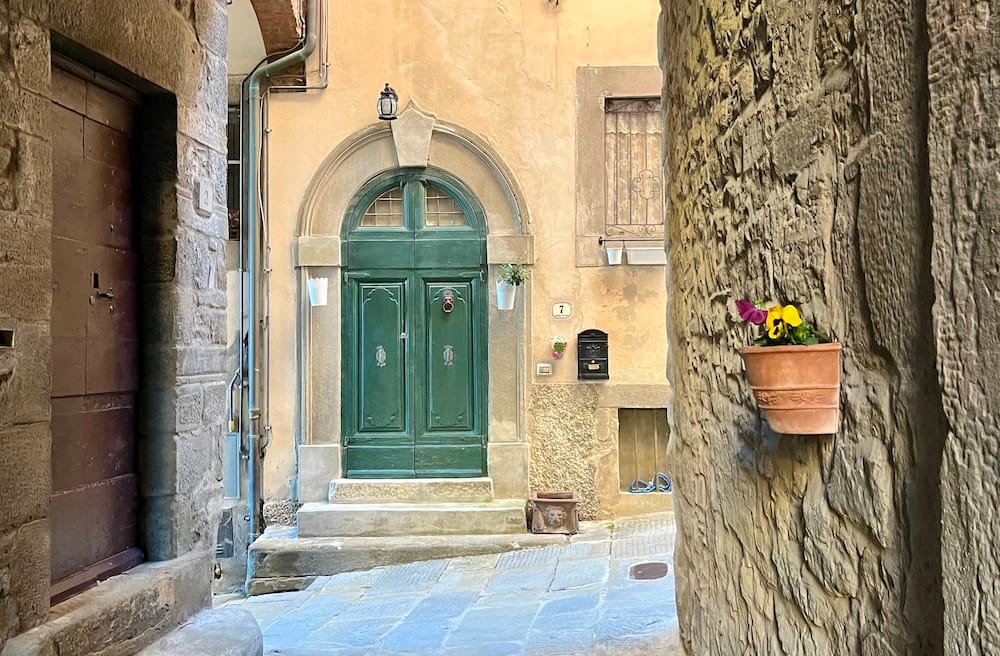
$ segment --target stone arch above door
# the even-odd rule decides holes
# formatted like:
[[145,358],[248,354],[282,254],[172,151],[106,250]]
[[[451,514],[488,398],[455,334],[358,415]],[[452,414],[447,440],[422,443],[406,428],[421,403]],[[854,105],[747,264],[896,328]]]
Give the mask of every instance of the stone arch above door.
[[[341,415],[342,344],[339,338],[342,323],[341,280],[343,222],[356,195],[369,182],[387,172],[424,167],[440,170],[458,179],[476,199],[486,219],[486,259],[489,266],[488,361],[507,364],[490,368],[488,374],[488,468],[496,498],[526,498],[530,452],[525,429],[524,400],[528,377],[525,345],[530,343],[530,285],[524,288],[513,313],[496,310],[494,281],[496,265],[507,262],[530,264],[534,261],[531,222],[522,195],[512,174],[486,142],[463,128],[439,121],[411,103],[395,122],[362,128],[334,149],[321,164],[306,191],[299,217],[298,236],[294,257],[299,282],[298,417],[299,501],[325,501],[331,480],[342,478]],[[306,291],[306,279],[325,276],[329,281],[329,306],[311,308]],[[509,367],[512,353],[517,366]]]
[[372,125],[353,134],[332,151],[320,166],[306,191],[299,217],[297,255],[298,266],[337,265],[343,218],[356,191],[377,175],[403,167],[434,167],[460,178],[482,205],[490,234],[487,250],[489,263],[516,262],[530,264],[534,259],[530,217],[518,184],[510,170],[485,140],[461,127],[441,121],[422,111],[412,101],[396,121],[386,124]]

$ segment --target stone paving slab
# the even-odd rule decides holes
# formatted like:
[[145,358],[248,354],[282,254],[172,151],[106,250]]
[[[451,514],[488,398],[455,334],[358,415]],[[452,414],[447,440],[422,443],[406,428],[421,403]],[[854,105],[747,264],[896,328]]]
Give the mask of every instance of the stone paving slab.
[[[583,529],[592,539],[521,551],[420,562],[318,577],[306,590],[230,601],[225,606],[244,608],[256,617],[263,631],[265,654],[272,656],[435,655],[488,656],[656,654],[660,656],[680,655],[672,567],[673,520],[669,514],[601,524]],[[661,560],[671,565],[667,576],[657,580],[638,581],[627,578],[629,566],[647,560]]]

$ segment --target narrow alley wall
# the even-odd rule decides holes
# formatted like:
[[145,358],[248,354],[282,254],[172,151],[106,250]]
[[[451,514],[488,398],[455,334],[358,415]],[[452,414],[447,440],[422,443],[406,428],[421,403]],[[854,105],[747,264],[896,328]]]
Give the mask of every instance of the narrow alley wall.
[[996,583],[1000,576],[1000,514],[1000,471],[997,461],[1000,440],[1000,252],[1000,1],[983,2],[930,0],[927,7],[930,36],[929,67],[930,114],[929,129],[929,156],[934,236],[932,267],[935,283],[934,314],[939,373],[950,430],[945,444],[942,468],[942,548],[945,615],[945,653],[979,656],[996,652],[1000,639],[1000,604]]
[[[57,653],[67,656],[134,653],[209,604],[212,561],[222,493],[220,456],[226,392],[223,364],[225,332],[226,17],[224,0],[0,0],[0,328],[4,331],[0,346],[0,649],[4,654]],[[61,264],[53,254],[53,167],[73,167],[73,160],[56,158],[53,143],[74,141],[59,130],[51,107],[58,90],[52,80],[53,52],[87,68],[73,69],[83,89],[83,75],[130,87],[136,95],[136,133],[142,145],[132,155],[134,221],[139,267],[141,391],[134,449],[139,471],[139,546],[149,561],[82,593],[50,613],[50,552],[52,476],[52,384],[53,264]],[[82,192],[70,209],[85,218],[112,203],[82,170],[73,170]],[[68,438],[54,446],[63,453],[75,453],[91,472],[119,455]],[[101,102],[85,94],[72,96],[77,109]],[[196,204],[198,189],[212,192]]]
[[[673,391],[671,463],[676,483],[678,598],[683,643],[690,654],[943,654],[939,471],[948,425],[937,375],[934,340],[949,336],[940,305],[936,332],[931,310],[935,292],[953,295],[940,269],[956,265],[972,276],[996,276],[974,261],[965,237],[936,247],[932,280],[932,210],[928,164],[927,23],[923,3],[789,2],[671,0],[662,2],[661,30],[668,193],[668,373]],[[742,296],[802,303],[806,314],[843,343],[842,426],[833,437],[779,436],[762,426],[736,349],[749,343],[750,334],[733,315],[733,300]],[[975,221],[941,175],[935,182],[934,227],[955,225],[957,236]],[[947,468],[954,469],[964,458],[963,438],[989,422],[964,420]],[[968,513],[960,520],[947,520],[948,532],[967,526],[987,540],[987,518]],[[971,479],[948,491],[948,509],[963,495],[966,509],[983,507],[990,499],[970,499]],[[966,81],[947,107],[974,93],[974,70],[956,62]],[[959,391],[945,376],[951,421],[960,420]],[[942,344],[948,362],[973,347],[965,338]],[[948,149],[949,128],[942,125],[933,153]],[[960,369],[949,365],[956,378],[987,393]],[[941,59],[951,62],[958,48],[942,43]],[[973,299],[956,297],[956,310],[969,310]],[[967,127],[984,142],[985,122]],[[972,182],[978,181],[975,164],[962,160]],[[952,217],[938,217],[937,208],[956,206]],[[954,116],[943,106],[940,122],[953,125]]]

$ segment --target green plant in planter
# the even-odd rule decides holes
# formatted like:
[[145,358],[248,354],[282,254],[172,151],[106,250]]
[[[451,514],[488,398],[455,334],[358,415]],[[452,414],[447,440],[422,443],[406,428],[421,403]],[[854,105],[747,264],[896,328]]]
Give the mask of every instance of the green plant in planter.
[[509,285],[518,286],[522,284],[528,279],[529,275],[528,270],[523,266],[519,264],[513,264],[510,263],[501,265],[498,274],[499,281]]
[[777,304],[765,309],[762,303],[742,299],[736,302],[738,313],[743,320],[751,324],[760,326],[761,330],[753,345],[758,346],[809,345],[832,342],[828,336],[809,322],[803,321],[797,308],[793,305],[784,305]]

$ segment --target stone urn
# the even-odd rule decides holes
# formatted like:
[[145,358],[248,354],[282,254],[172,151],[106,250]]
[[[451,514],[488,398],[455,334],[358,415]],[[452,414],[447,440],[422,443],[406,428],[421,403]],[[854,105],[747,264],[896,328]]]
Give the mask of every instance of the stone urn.
[[839,405],[841,345],[837,342],[811,345],[755,346],[740,348],[740,354],[744,361],[747,378],[759,407],[774,431],[785,434],[811,435],[836,433],[839,426]]
[[528,514],[532,533],[557,534],[576,534],[579,530],[579,522],[577,508],[579,498],[575,492],[532,492],[528,505]]

